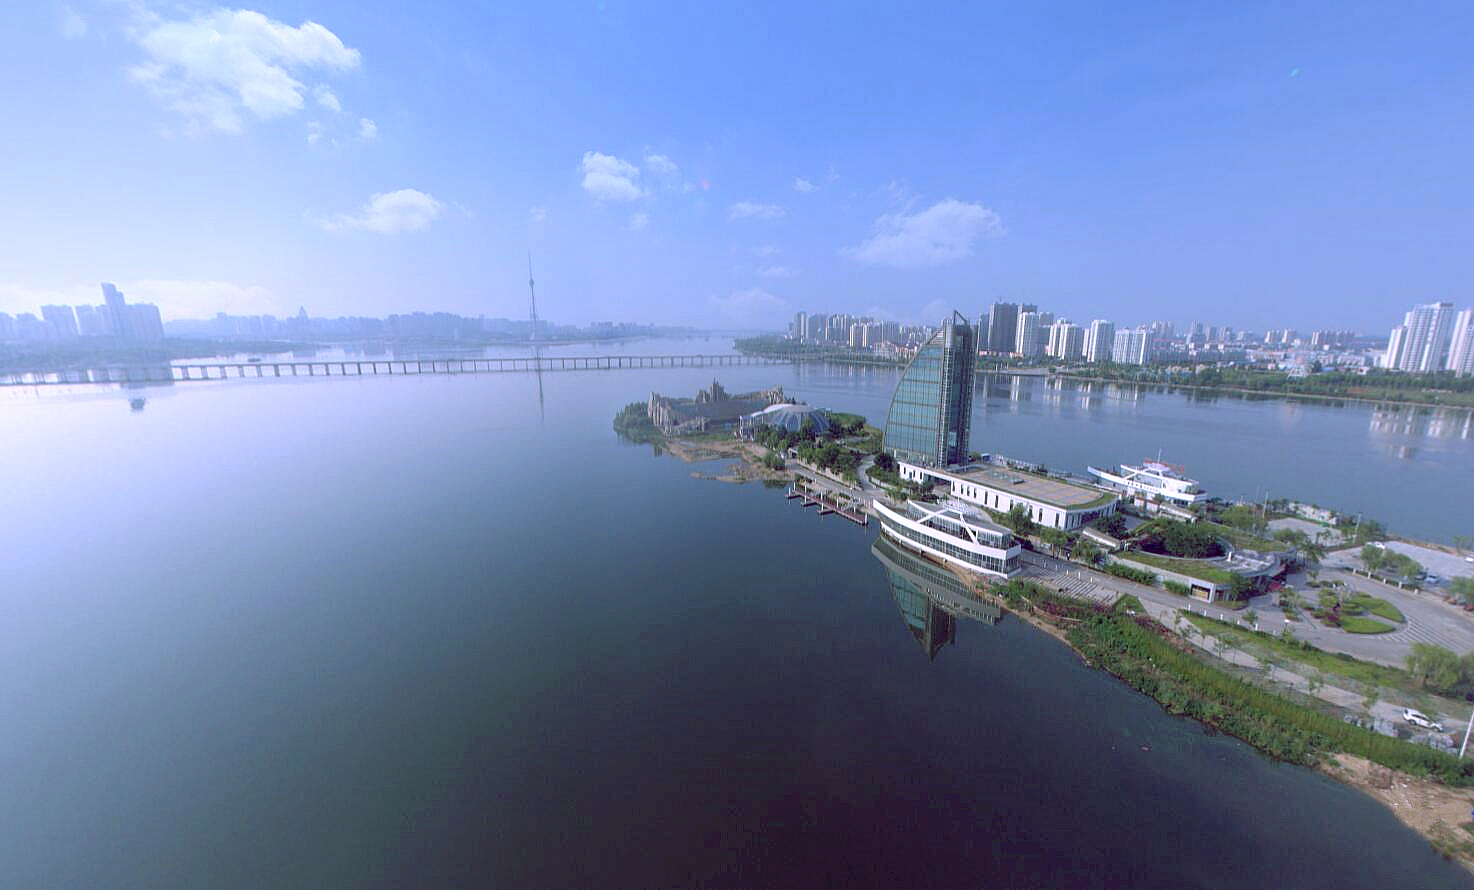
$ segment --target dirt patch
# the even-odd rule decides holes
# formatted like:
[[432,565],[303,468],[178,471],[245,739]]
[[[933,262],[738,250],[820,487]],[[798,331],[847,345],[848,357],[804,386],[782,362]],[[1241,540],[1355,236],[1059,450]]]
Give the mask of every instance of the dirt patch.
[[1416,777],[1389,769],[1362,758],[1346,754],[1336,754],[1331,762],[1322,764],[1321,769],[1334,778],[1360,789],[1383,803],[1405,824],[1432,842],[1436,849],[1474,872],[1474,836],[1460,826],[1471,821],[1471,812],[1474,808],[1474,790],[1452,788],[1431,780]]
[[668,439],[664,446],[667,452],[687,463],[692,463],[726,459],[736,459],[735,463],[717,473],[693,471],[691,477],[739,484],[750,481],[789,481],[795,477],[790,471],[770,469],[761,462],[768,450],[760,444],[733,439]]

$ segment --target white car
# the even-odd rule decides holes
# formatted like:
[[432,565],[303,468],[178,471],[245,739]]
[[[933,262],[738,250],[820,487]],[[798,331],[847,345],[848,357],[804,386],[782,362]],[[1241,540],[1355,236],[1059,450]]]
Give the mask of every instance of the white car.
[[1402,716],[1407,723],[1423,728],[1438,732],[1442,732],[1443,728],[1442,724],[1432,720],[1417,710],[1406,708],[1402,710]]

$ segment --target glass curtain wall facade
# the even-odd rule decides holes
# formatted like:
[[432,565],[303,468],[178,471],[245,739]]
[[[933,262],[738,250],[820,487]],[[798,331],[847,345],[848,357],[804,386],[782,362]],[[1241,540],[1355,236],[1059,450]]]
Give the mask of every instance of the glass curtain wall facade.
[[903,373],[892,398],[883,438],[883,447],[898,459],[925,466],[944,467],[967,462],[977,348],[975,330],[959,313],[955,312],[918,351]]

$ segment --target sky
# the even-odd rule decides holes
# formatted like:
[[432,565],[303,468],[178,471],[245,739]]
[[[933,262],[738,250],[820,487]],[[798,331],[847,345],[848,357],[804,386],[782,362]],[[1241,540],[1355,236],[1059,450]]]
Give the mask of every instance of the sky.
[[0,57],[0,312],[37,311],[42,302],[101,303],[99,281],[116,281],[131,301],[157,302],[166,319],[231,314],[383,315],[420,310],[526,318],[528,253],[533,257],[541,317],[564,323],[616,320],[726,327],[778,327],[800,309],[933,323],[954,307],[975,318],[995,299],[1034,303],[1079,322],[1199,321],[1250,328],[1345,328],[1384,334],[1411,304],[1443,299],[1468,306],[1474,199],[1474,6],[1463,4],[1231,3],[706,4],[666,3],[383,4],[310,0],[223,5],[76,0],[25,4],[7,13],[8,48]]

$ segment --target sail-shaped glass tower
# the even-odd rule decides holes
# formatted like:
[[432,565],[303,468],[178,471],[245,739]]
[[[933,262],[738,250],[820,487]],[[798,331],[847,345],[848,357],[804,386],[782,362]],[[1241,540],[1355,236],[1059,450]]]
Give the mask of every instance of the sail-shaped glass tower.
[[942,467],[966,463],[969,451],[969,435],[977,351],[975,330],[960,313],[955,312],[918,351],[903,373],[892,399],[884,432],[883,447],[898,459],[923,466]]

